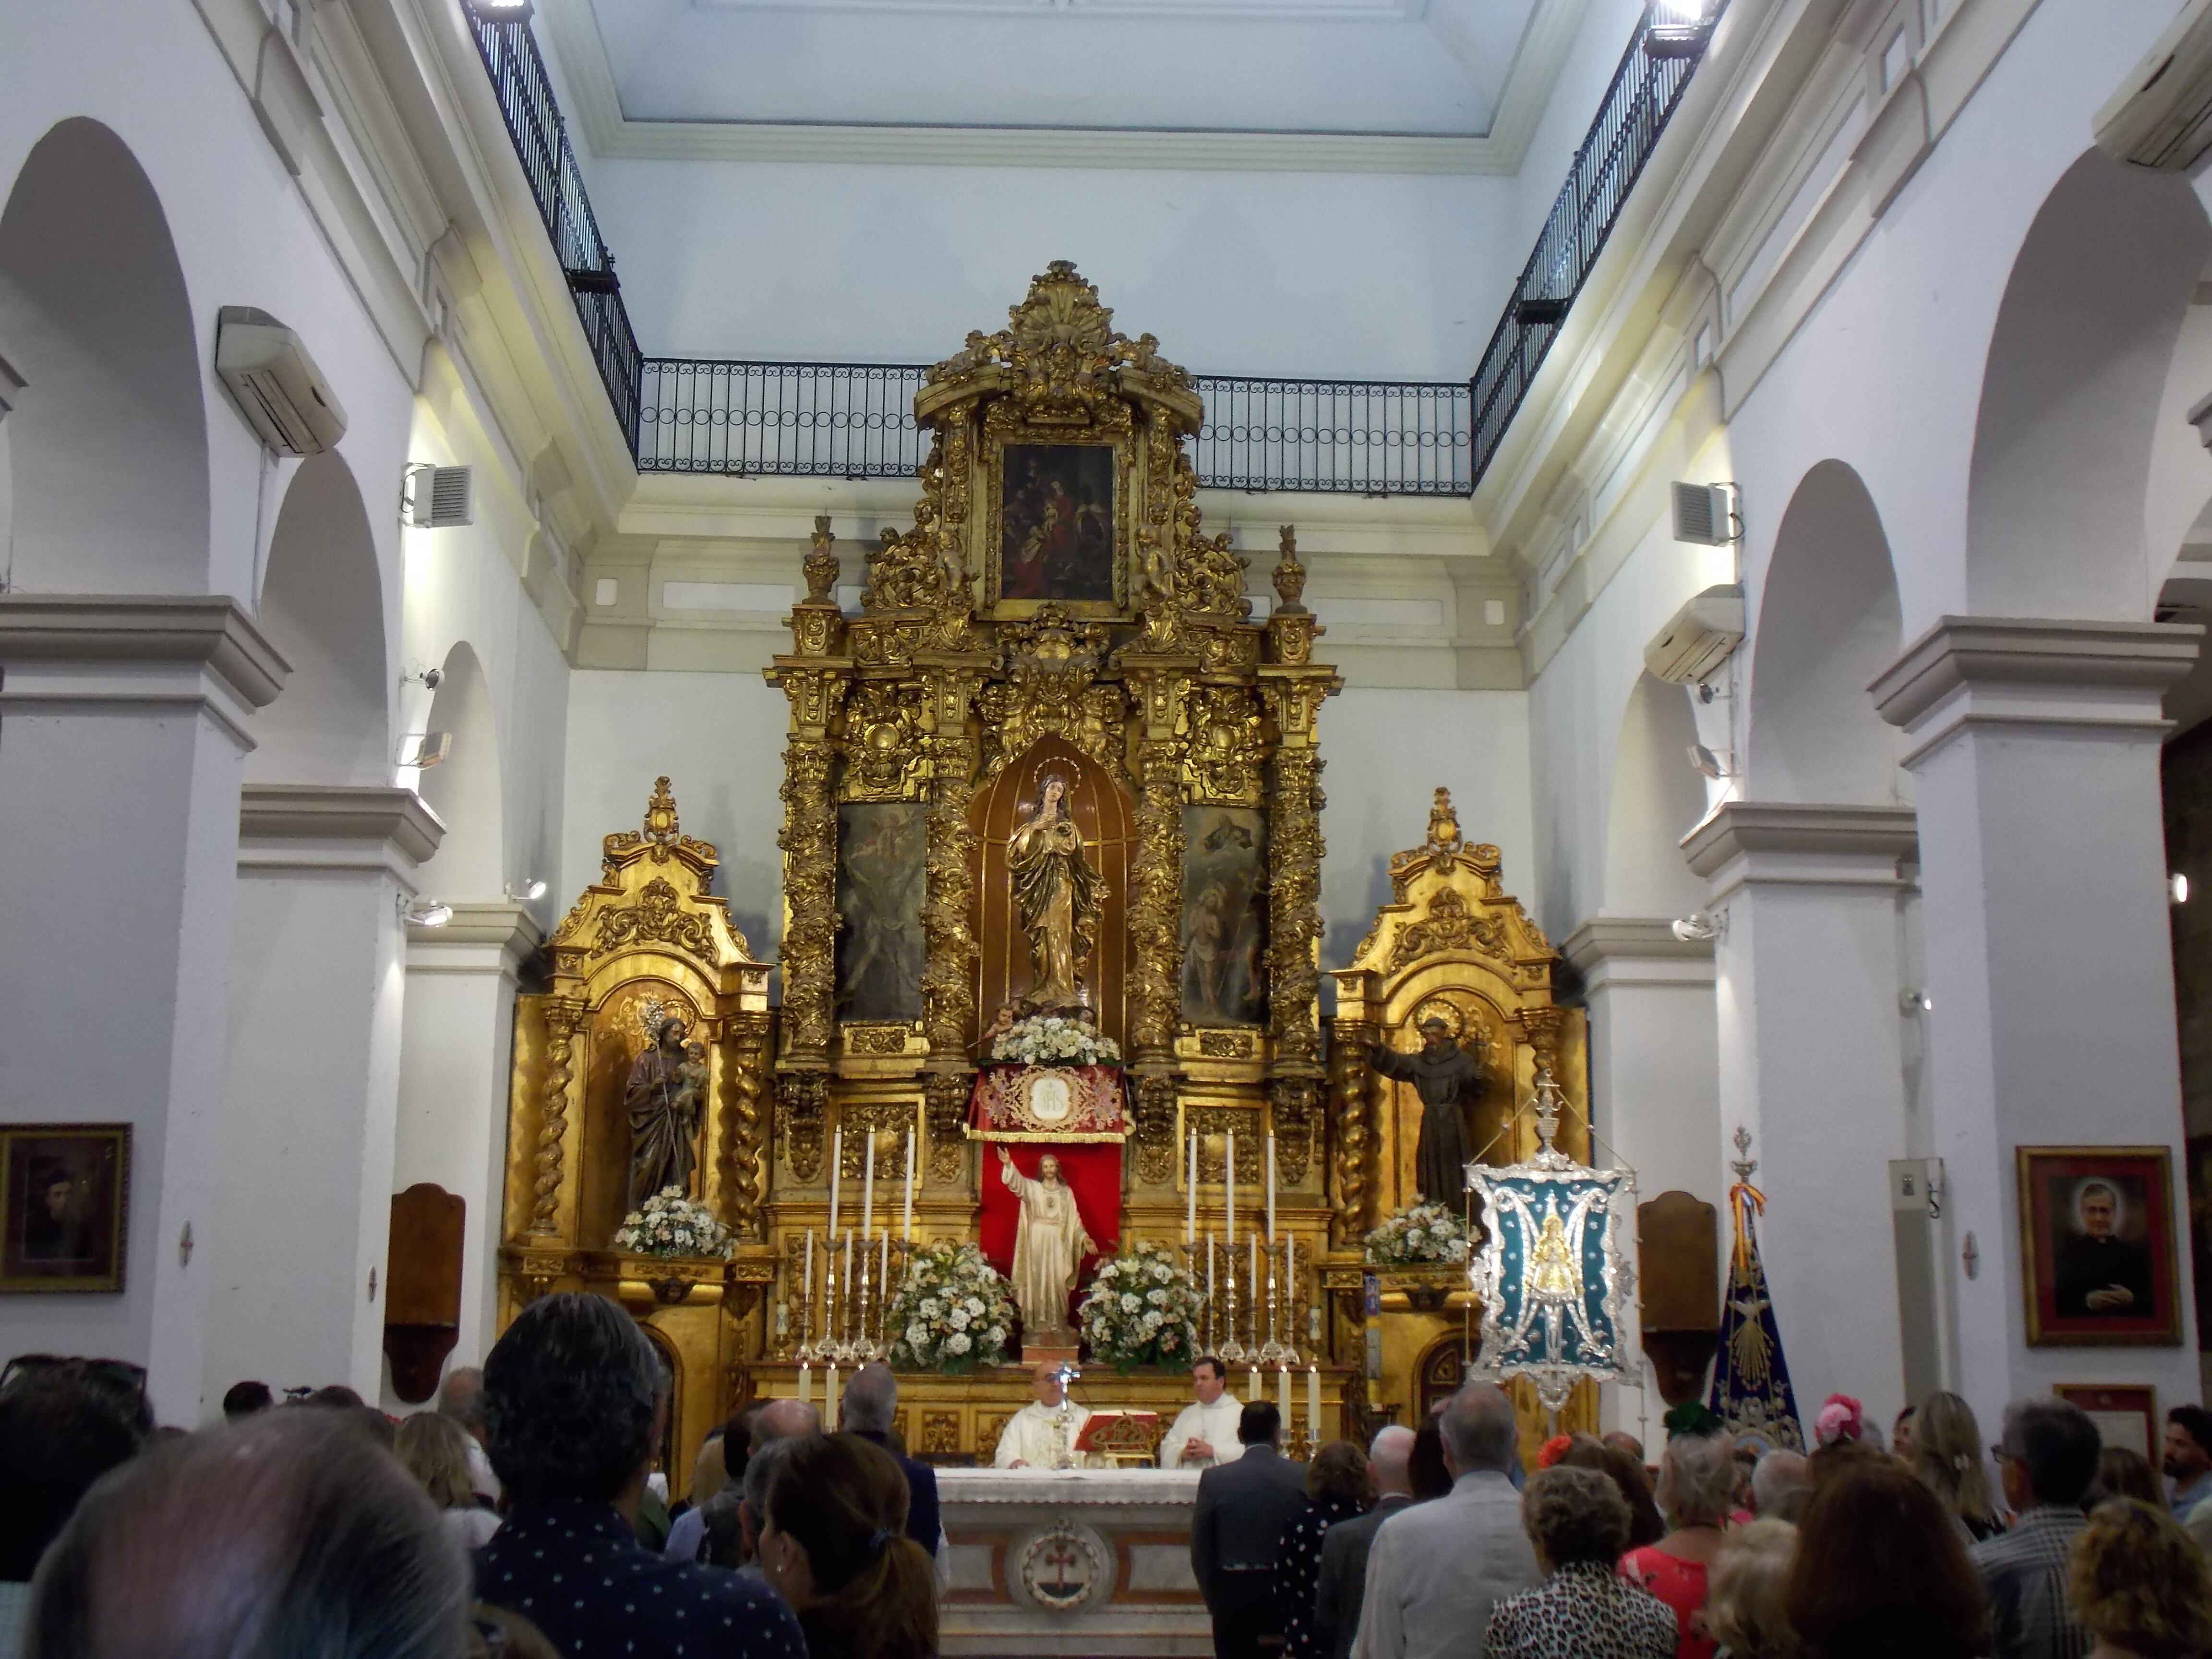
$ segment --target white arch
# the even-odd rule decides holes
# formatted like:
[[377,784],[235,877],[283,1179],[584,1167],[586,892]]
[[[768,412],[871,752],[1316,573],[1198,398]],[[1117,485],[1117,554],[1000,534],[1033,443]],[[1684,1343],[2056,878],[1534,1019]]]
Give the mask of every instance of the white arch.
[[422,876],[425,889],[442,899],[493,900],[502,896],[507,879],[500,758],[490,696],[477,655],[465,641],[449,650],[430,706],[428,730],[452,734],[450,758],[422,774],[421,795],[447,826],[446,836]]
[[248,783],[389,784],[394,756],[381,590],[374,540],[359,489],[345,462],[334,452],[306,460],[291,480],[278,516],[260,599],[258,625],[293,665],[285,690],[256,720],[257,750],[246,759]]
[[2163,386],[2178,334],[2212,246],[2212,227],[2185,179],[2128,167],[2090,151],[2051,190],[2016,256],[1990,346],[1978,416],[1969,488],[1966,571],[1968,605],[1977,614],[2144,621],[2151,617],[2152,591],[2144,545],[2145,493]]
[[27,156],[0,216],[0,352],[26,383],[7,422],[14,482],[8,578],[18,590],[48,592],[204,592],[207,586],[210,504],[204,410],[191,307],[160,199],[124,142],[99,122],[72,117],[49,130]]
[[1899,735],[1877,714],[1867,686],[1897,658],[1902,646],[1899,600],[1889,548],[1873,501],[1855,469],[1832,459],[1815,465],[1801,481],[1783,518],[1758,606],[1747,724],[1747,797],[1763,801],[1894,805],[1910,799],[1910,781],[1897,763]]
[[1678,843],[1707,810],[1704,782],[1688,757],[1697,736],[1686,689],[1663,682],[1645,672],[1632,690],[1617,740],[1609,805],[1601,909],[1613,915],[1674,916],[1702,908],[1706,884],[1690,870]]

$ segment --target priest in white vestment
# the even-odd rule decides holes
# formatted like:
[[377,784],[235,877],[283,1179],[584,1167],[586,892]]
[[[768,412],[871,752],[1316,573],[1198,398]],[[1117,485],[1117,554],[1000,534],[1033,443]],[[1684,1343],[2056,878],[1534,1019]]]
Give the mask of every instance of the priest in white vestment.
[[1012,1264],[1012,1291],[1023,1316],[1025,1342],[1062,1340],[1071,1334],[1066,1310],[1083,1258],[1097,1249],[1081,1219],[1073,1191],[1062,1179],[1058,1158],[1048,1154],[1040,1160],[1038,1179],[1023,1176],[1003,1146],[1000,1148],[1002,1183],[1017,1196],[1019,1204]]
[[1057,1364],[1038,1364],[1032,1374],[1036,1399],[1005,1424],[994,1457],[994,1467],[1049,1468],[1085,1464],[1092,1461],[1073,1452],[1073,1446],[1091,1413],[1082,1406],[1067,1401],[1062,1418],[1063,1387]]
[[1209,1355],[1198,1359],[1194,1367],[1194,1402],[1182,1409],[1160,1444],[1161,1468],[1200,1469],[1237,1460],[1246,1449],[1236,1434],[1243,1404],[1226,1391],[1226,1372],[1220,1360]]

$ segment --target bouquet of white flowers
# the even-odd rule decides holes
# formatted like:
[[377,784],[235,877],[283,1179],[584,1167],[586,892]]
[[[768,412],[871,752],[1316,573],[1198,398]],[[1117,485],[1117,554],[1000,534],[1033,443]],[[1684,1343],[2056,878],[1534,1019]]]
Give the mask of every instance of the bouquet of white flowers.
[[1369,1264],[1404,1266],[1460,1263],[1467,1260],[1470,1240],[1462,1217],[1443,1205],[1419,1202],[1398,1212],[1364,1236],[1365,1258]]
[[630,1211],[613,1237],[616,1249],[637,1254],[664,1257],[727,1257],[733,1243],[731,1234],[706,1206],[688,1198],[681,1187],[671,1186],[649,1197],[640,1209]]
[[1006,1284],[975,1243],[941,1241],[914,1251],[888,1311],[887,1328],[894,1333],[888,1358],[894,1369],[920,1369],[958,1375],[980,1364],[994,1365],[1006,1361],[1016,1313]]
[[1118,1046],[1086,1023],[1054,1014],[1034,1014],[1015,1023],[996,1038],[991,1046],[990,1059],[1000,1061],[1053,1066],[1118,1065],[1121,1060]]
[[1141,1240],[1127,1247],[1121,1255],[1100,1262],[1091,1287],[1078,1310],[1078,1322],[1093,1358],[1125,1373],[1140,1365],[1188,1366],[1197,1356],[1199,1323],[1204,1306],[1202,1292],[1193,1276],[1173,1250]]

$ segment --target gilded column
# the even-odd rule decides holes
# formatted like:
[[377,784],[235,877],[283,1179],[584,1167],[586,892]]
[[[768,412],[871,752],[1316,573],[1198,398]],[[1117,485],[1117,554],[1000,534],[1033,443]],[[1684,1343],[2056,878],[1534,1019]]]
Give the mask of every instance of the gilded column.
[[549,1236],[558,1232],[560,1202],[564,1174],[565,1141],[568,1128],[568,1101],[574,1074],[574,1042],[586,1007],[581,997],[549,996],[541,1004],[547,1046],[538,1144],[534,1157],[533,1197],[530,1232]]
[[976,1026],[975,997],[980,948],[973,933],[975,834],[969,823],[978,748],[969,729],[970,709],[989,660],[978,653],[948,653],[928,662],[925,684],[933,732],[926,742],[933,769],[923,912],[926,963],[923,975],[925,1025],[933,1064],[966,1069],[968,1047]]
[[767,1239],[761,1205],[765,1185],[764,1153],[766,1144],[773,1016],[764,1012],[733,1016],[724,1024],[721,1113],[726,1126],[724,1171],[725,1219],[740,1243],[760,1243]]
[[1328,1056],[1328,1124],[1334,1157],[1333,1247],[1355,1248],[1368,1227],[1369,1167],[1371,1143],[1368,1045],[1373,1037],[1372,1029],[1358,1020],[1339,1018],[1331,1022]]
[[1158,1185],[1173,1181],[1176,1095],[1174,1043],[1180,1014],[1182,818],[1181,763],[1175,728],[1196,658],[1144,655],[1130,651],[1121,660],[1139,717],[1137,836],[1128,915],[1130,942],[1130,1048],[1137,1094],[1136,1174],[1139,1182]]

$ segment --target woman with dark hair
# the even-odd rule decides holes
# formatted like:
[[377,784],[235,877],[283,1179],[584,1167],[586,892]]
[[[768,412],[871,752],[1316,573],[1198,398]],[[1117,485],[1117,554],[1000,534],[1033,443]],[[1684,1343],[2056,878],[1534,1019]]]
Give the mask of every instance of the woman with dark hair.
[[1445,1465],[1440,1425],[1433,1414],[1415,1429],[1415,1438],[1410,1456],[1409,1471],[1413,1497],[1416,1503],[1448,1495],[1452,1491],[1455,1480]]
[[1925,1486],[1892,1462],[1870,1459],[1852,1464],[1815,1491],[1801,1526],[1787,1593],[1787,1617],[1807,1659],[1971,1659],[1983,1652],[1985,1600],[1981,1581],[1948,1511]]
[[1592,1469],[1609,1477],[1629,1505],[1632,1518],[1626,1549],[1632,1552],[1656,1543],[1666,1534],[1666,1523],[1656,1504],[1650,1480],[1641,1462],[1624,1449],[1601,1442],[1587,1434],[1577,1434],[1555,1462],[1559,1465]]
[[1327,1651],[1317,1638],[1316,1614],[1321,1560],[1326,1532],[1335,1522],[1357,1517],[1372,1504],[1376,1496],[1366,1455],[1354,1442],[1337,1439],[1323,1446],[1310,1463],[1304,1486],[1310,1506],[1285,1524],[1278,1543],[1273,1577],[1277,1606],[1284,1624],[1285,1659],[1326,1659]]
[[766,1521],[758,1544],[763,1575],[797,1613],[811,1659],[929,1659],[937,1650],[938,1617],[931,1559],[925,1550],[903,1534],[910,1496],[904,1473],[888,1452],[853,1435],[840,1433],[803,1443],[778,1468],[768,1489]]

